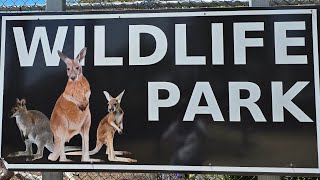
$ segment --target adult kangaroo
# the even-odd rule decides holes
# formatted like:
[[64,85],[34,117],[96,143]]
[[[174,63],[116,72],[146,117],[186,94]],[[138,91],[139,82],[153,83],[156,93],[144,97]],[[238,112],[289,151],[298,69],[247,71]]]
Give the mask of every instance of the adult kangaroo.
[[65,142],[69,142],[72,137],[78,134],[80,134],[82,138],[82,156],[81,161],[88,162],[98,161],[100,160],[90,159],[89,154],[89,131],[91,123],[91,115],[89,107],[89,99],[91,92],[89,83],[83,74],[81,62],[84,58],[86,54],[86,48],[83,48],[77,56],[73,59],[69,58],[61,52],[59,50],[58,53],[59,57],[65,62],[67,69],[68,82],[67,83],[64,91],[57,100],[52,113],[50,121],[50,127],[54,135],[54,147],[53,152],[49,155],[48,159],[52,161],[56,161],[60,157],[59,161],[72,161],[67,159],[65,153]]

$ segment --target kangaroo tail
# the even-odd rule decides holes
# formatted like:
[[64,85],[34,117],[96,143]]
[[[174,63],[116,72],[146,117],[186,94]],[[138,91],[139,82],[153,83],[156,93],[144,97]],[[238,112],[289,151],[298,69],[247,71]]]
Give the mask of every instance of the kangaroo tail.
[[94,149],[91,151],[89,151],[89,155],[94,155],[95,154],[102,148],[103,144],[101,142],[97,141],[95,149]]
[[[81,147],[79,146],[65,146],[65,152],[67,152],[66,155],[80,155],[82,154]],[[50,152],[53,152],[53,145],[52,147],[51,145],[47,147]],[[75,152],[70,152],[70,151],[74,151]]]
[[53,141],[49,141],[45,147],[51,152],[53,152],[54,146]]
[[81,151],[81,147],[79,146],[65,146],[65,152],[74,151]]
[[82,151],[76,151],[72,152],[68,152],[64,154],[66,155],[82,155]]
[[[91,151],[89,151],[89,155],[93,155],[95,154],[102,148],[103,144],[99,142],[97,142],[95,149],[94,149]],[[80,151],[78,150],[82,150],[81,149],[77,149],[78,151],[70,152],[65,153],[65,155],[82,155],[82,151]]]
[[[79,146],[65,146],[65,152],[74,151],[81,151],[81,147]],[[51,152],[53,152],[54,146],[53,142],[51,142],[46,145],[47,149]]]

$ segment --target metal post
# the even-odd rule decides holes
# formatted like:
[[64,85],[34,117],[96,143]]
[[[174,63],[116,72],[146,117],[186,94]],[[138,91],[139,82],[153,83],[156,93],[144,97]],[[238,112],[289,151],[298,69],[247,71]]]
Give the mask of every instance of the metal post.
[[[46,11],[65,11],[66,9],[66,0],[46,0]],[[63,180],[63,172],[42,172],[42,179],[45,180]]]
[[46,3],[46,11],[65,11],[66,9],[66,0],[47,0]]
[[260,175],[262,176],[258,176],[258,180],[280,180],[280,176],[274,176]]
[[271,4],[269,4],[269,0],[249,0],[249,6],[252,7],[267,7]]
[[62,180],[63,178],[63,173],[61,172],[42,172],[42,179],[45,180]]

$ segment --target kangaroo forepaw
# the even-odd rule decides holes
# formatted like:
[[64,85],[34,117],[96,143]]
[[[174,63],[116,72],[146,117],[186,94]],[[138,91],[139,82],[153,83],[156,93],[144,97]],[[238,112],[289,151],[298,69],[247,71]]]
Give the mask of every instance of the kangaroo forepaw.
[[121,130],[122,129],[118,130],[119,135],[120,135],[124,132]]
[[84,104],[86,105],[81,105],[77,107],[82,111],[85,111],[88,105],[89,104]]

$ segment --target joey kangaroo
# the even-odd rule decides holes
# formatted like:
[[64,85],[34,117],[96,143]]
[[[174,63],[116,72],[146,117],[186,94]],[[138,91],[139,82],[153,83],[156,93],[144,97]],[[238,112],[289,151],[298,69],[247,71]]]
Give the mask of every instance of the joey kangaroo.
[[[24,99],[21,100],[17,99],[16,104],[12,109],[12,114],[11,118],[16,118],[16,122],[20,130],[21,136],[24,141],[26,147],[26,151],[20,151],[9,154],[8,157],[30,156],[25,160],[31,161],[42,158],[43,154],[44,147],[45,147],[52,152],[53,148],[53,134],[50,129],[49,120],[44,114],[39,111],[33,110],[27,110],[26,105],[26,100]],[[32,154],[32,143],[37,144],[37,154]]]
[[72,137],[78,134],[80,134],[82,138],[82,157],[81,161],[90,162],[97,161],[99,160],[90,159],[89,154],[89,131],[91,123],[91,115],[89,107],[89,99],[91,92],[89,83],[83,75],[81,61],[85,58],[87,48],[83,48],[80,52],[75,59],[71,59],[66,56],[62,52],[58,51],[59,56],[67,66],[67,71],[68,81],[64,91],[57,100],[52,113],[50,121],[50,126],[52,131],[54,135],[54,147],[53,152],[49,155],[48,159],[52,161],[56,161],[60,157],[59,161],[72,161],[67,159],[65,153],[65,142],[69,142]]
[[90,154],[95,154],[100,150],[104,143],[107,147],[106,154],[108,154],[108,160],[110,161],[131,162],[137,162],[137,160],[129,158],[119,157],[115,156],[117,155],[121,155],[130,154],[130,152],[124,151],[115,151],[113,145],[113,141],[115,132],[118,131],[119,134],[122,134],[123,126],[123,120],[124,112],[121,108],[120,105],[122,97],[124,93],[124,91],[121,93],[115,98],[113,98],[107,91],[103,91],[108,101],[108,111],[109,113],[103,118],[99,124],[97,131],[97,137],[96,146],[94,150],[90,151]]
[[[107,146],[106,154],[108,154],[108,160],[111,161],[128,162],[132,163],[133,162],[137,162],[137,160],[129,158],[115,156],[118,155],[127,155],[131,154],[130,152],[126,151],[115,151],[113,145],[113,141],[116,130],[120,135],[122,133],[123,127],[123,118],[124,112],[121,108],[120,105],[122,97],[124,93],[124,91],[115,98],[113,98],[107,91],[103,91],[108,101],[108,112],[109,112],[100,122],[97,131],[97,136],[96,145],[95,149],[89,152],[91,156],[95,154],[102,148],[103,144]],[[71,152],[66,154],[70,155],[79,155],[79,153],[75,152]]]

